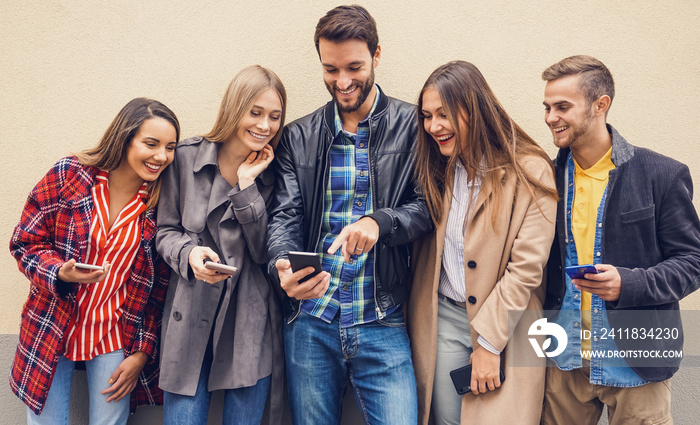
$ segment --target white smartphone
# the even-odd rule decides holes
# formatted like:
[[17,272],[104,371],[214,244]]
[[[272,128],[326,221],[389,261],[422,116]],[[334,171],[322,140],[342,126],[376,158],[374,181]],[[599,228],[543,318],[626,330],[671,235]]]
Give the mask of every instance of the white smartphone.
[[93,265],[92,264],[80,263],[76,262],[73,267],[84,270],[97,271],[104,271],[104,267],[103,266]]
[[204,267],[208,269],[217,271],[223,274],[232,275],[238,271],[236,267],[218,263],[209,260],[205,262]]

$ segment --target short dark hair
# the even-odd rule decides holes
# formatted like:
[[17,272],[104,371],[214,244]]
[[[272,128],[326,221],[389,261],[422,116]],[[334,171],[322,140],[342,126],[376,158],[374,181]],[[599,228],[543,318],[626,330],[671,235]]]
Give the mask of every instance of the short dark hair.
[[574,55],[566,58],[548,67],[542,74],[543,81],[552,81],[570,75],[580,75],[579,86],[584,95],[589,106],[599,98],[604,95],[608,95],[612,103],[615,94],[614,81],[611,73],[607,67],[599,60],[590,56],[584,55]]
[[353,39],[357,39],[366,42],[370,53],[373,57],[377,49],[378,43],[378,34],[375,20],[364,7],[357,5],[343,5],[328,11],[326,15],[321,18],[318,23],[315,31],[314,40],[317,51],[320,56],[319,45],[319,40],[323,38],[335,43],[339,43]]

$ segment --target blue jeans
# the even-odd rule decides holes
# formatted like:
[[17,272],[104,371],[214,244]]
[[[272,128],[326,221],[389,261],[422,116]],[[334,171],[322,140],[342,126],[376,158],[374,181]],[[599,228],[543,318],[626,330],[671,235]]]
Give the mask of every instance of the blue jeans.
[[[100,424],[111,425],[126,424],[130,409],[130,396],[123,397],[119,402],[111,401],[106,404],[106,400],[111,394],[101,395],[101,391],[111,386],[108,382],[111,376],[124,359],[124,353],[122,349],[97,356],[90,360],[85,362],[88,382],[89,402],[89,424]],[[55,372],[46,402],[40,415],[35,415],[31,409],[27,408],[27,425],[69,425],[69,412],[71,385],[75,362],[61,355]]]
[[340,423],[342,401],[348,380],[353,388],[354,394],[366,424],[416,425],[417,419],[417,405],[416,384],[411,357],[409,342],[401,309],[378,321],[346,328],[340,328],[339,313],[330,324],[302,312],[291,324],[285,324],[284,335],[287,379],[293,424],[331,425]]
[[[164,391],[164,425],[207,425],[211,393],[207,389],[211,366],[211,359],[205,356],[196,391],[194,396],[181,395]],[[241,425],[245,424],[260,425],[270,385],[271,376],[260,379],[254,386],[234,389],[228,389],[224,391],[223,425]]]

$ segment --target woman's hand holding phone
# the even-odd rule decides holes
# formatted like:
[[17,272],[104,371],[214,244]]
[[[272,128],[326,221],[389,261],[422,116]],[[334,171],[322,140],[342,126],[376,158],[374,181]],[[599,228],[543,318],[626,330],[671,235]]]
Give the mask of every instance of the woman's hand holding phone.
[[111,264],[107,263],[103,266],[103,270],[91,270],[83,269],[75,265],[78,264],[75,259],[71,259],[62,265],[58,272],[58,278],[62,281],[72,283],[78,283],[83,284],[100,282],[105,279],[111,267]]
[[212,270],[205,267],[205,261],[209,260],[216,262],[221,262],[218,254],[208,247],[198,246],[193,248],[189,256],[189,264],[193,271],[195,278],[209,284],[213,284],[226,279],[231,276],[228,274],[223,274],[215,270]]
[[494,390],[501,386],[500,373],[500,355],[494,354],[482,347],[479,347],[471,354],[470,359],[472,365],[471,386],[472,393],[476,395]]

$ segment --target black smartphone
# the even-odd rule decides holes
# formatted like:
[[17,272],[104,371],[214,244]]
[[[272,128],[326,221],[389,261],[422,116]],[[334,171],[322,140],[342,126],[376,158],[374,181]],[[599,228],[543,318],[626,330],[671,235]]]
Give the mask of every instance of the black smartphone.
[[293,272],[295,272],[308,267],[313,267],[314,271],[300,280],[299,283],[302,283],[318,274],[322,271],[321,264],[320,255],[317,253],[293,251],[288,252],[288,258],[291,264]]
[[592,264],[588,264],[584,265],[570,266],[565,268],[566,274],[572,279],[584,279],[585,273],[596,274],[600,272]]
[[[456,390],[459,395],[462,395],[471,392],[471,380],[472,366],[470,363],[469,365],[456,369],[450,372],[450,375]],[[500,371],[500,380],[502,384],[506,378],[502,369]]]

